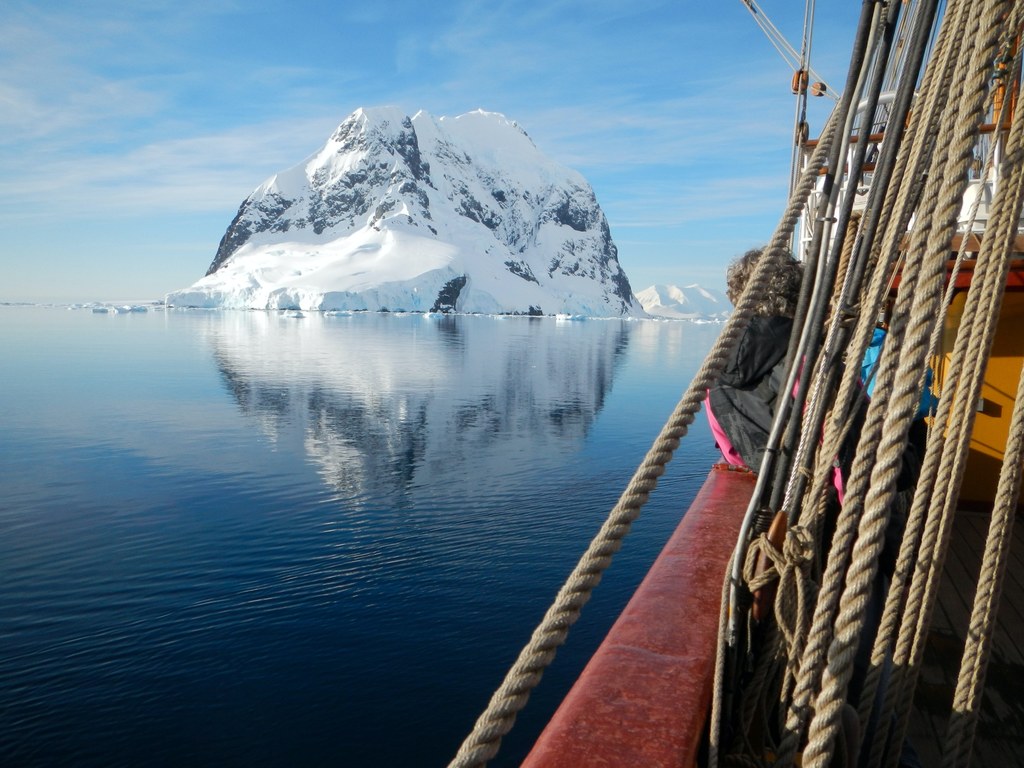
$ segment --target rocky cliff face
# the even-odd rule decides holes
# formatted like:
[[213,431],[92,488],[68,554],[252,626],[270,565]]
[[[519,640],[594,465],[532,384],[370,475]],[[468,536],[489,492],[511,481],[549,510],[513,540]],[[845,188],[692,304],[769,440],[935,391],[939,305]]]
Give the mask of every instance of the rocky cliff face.
[[579,174],[546,158],[517,124],[500,115],[478,111],[455,118],[434,118],[422,111],[411,118],[390,107],[356,111],[342,123],[316,155],[264,182],[243,202],[222,239],[207,275],[188,289],[168,294],[168,302],[177,305],[273,308],[483,312],[615,316],[644,315],[619,264],[606,219],[589,185]]

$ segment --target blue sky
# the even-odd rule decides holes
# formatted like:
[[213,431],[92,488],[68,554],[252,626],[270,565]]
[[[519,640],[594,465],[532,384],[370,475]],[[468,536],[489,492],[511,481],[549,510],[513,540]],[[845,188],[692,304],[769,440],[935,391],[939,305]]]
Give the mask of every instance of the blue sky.
[[[358,107],[386,105],[451,117],[480,107],[518,120],[541,150],[589,179],[609,220],[622,264],[636,291],[658,282],[721,287],[730,257],[768,238],[785,203],[793,111],[789,70],[738,0],[587,0],[324,2],[236,2],[232,0],[5,0],[0,6],[0,300],[152,300],[201,278],[239,204],[261,181],[314,153],[343,119]],[[813,65],[831,84],[841,88],[858,4],[819,1]],[[799,44],[803,7],[792,0],[762,0],[762,8],[795,46]],[[828,105],[818,103],[811,115],[812,134],[820,129]]]

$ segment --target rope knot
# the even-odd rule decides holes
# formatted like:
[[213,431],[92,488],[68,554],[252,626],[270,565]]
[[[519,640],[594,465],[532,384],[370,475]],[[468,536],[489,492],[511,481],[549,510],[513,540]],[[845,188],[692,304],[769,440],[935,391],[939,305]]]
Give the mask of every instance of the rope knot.
[[796,525],[788,529],[783,547],[786,566],[780,572],[775,609],[776,621],[784,639],[787,655],[794,662],[798,649],[802,647],[810,618],[810,610],[816,590],[810,575],[811,564],[815,556],[815,541],[811,530],[804,526]]
[[[780,570],[785,564],[785,557],[782,551],[774,545],[766,533],[762,533],[751,544],[748,550],[743,570],[743,577],[747,584],[748,589],[753,592],[760,590],[779,579]],[[770,563],[760,570],[764,562]]]
[[800,568],[811,562],[815,552],[814,539],[810,531],[804,526],[796,525],[788,530],[783,547],[783,552],[786,563],[793,567]]

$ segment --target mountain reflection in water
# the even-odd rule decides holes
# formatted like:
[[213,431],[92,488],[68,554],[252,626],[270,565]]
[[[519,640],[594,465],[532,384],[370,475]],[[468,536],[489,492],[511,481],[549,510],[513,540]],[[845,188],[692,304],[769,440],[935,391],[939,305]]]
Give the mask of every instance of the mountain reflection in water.
[[317,316],[295,319],[264,313],[242,313],[235,322],[209,326],[208,339],[222,377],[245,415],[256,421],[269,440],[304,450],[327,483],[352,502],[385,497],[397,501],[421,483],[443,484],[471,492],[474,487],[502,473],[522,455],[578,449],[605,400],[628,343],[628,324],[621,321],[556,322],[551,319],[365,315]]
[[[289,316],[279,312],[156,312],[109,315],[47,307],[0,307],[0,484],[0,765],[151,766],[433,766],[449,760],[646,452],[719,329],[685,323],[370,314]],[[584,612],[491,767],[516,766],[672,531],[715,457],[709,432],[700,416]]]

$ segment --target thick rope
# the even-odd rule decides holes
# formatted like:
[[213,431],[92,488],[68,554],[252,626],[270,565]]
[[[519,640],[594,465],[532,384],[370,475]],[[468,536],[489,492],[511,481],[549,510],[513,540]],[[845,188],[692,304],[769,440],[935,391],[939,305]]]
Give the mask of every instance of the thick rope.
[[[999,21],[1009,0],[987,0],[983,18],[969,3],[952,0],[947,18],[970,16],[973,25],[958,40],[974,40],[973,54],[961,57],[958,44],[940,42],[943,77],[926,75],[927,106],[920,137],[898,155],[911,171],[907,182],[892,185],[886,194],[898,197],[879,252],[879,267],[892,263],[920,185],[919,170],[929,155],[945,168],[946,180],[930,175],[923,198],[942,203],[929,212],[918,211],[908,263],[890,338],[901,354],[879,360],[876,393],[858,449],[853,478],[865,478],[850,487],[826,572],[822,593],[827,596],[815,611],[787,721],[786,738],[779,757],[789,759],[813,707],[804,765],[825,766],[835,739],[852,660],[893,499],[895,481],[909,423],[916,410],[925,363],[934,346],[934,320],[942,314],[941,279],[960,196],[980,97],[963,85],[975,82],[981,61],[990,64]],[[768,258],[756,270],[730,321],[615,506],[450,765],[483,766],[494,754],[561,644],[661,476],[749,320],[752,307],[763,297]],[[923,566],[917,570],[904,615],[916,605],[925,622],[930,614],[969,438],[970,396],[978,387],[996,321],[991,306],[969,308],[960,335],[978,318],[969,342],[957,340],[960,356],[971,363],[954,399],[951,382],[937,417],[948,425],[947,450],[940,451],[941,429],[934,429],[929,441],[930,481],[916,499],[910,516],[920,534]],[[955,713],[966,713],[962,723],[951,724],[948,764],[957,766],[969,752],[973,733],[967,713],[974,712],[987,658],[986,624],[998,595],[1008,522],[994,519],[990,539],[992,565],[986,567],[972,620],[982,638],[980,646],[965,653]],[[795,650],[801,646],[801,630],[807,623],[807,582],[792,577],[808,560],[792,551],[775,566],[791,581],[779,585],[778,624],[786,645]],[[997,508],[1014,509],[1024,450],[1024,374],[1010,432],[1021,443],[1008,445]],[[922,648],[923,624],[902,633],[895,653],[910,669],[898,692],[904,700],[913,686]],[[767,251],[785,251],[810,186],[803,192],[799,186]],[[721,724],[722,646],[720,641],[709,765],[717,765]],[[803,500],[820,514],[826,454],[820,456],[811,493]],[[843,410],[839,409],[830,422],[821,451],[836,448],[841,442]],[[850,348],[864,352],[874,315],[862,316]],[[957,119],[943,123],[936,117],[947,99],[964,101]],[[980,257],[974,280],[990,287],[1003,268],[984,269]],[[879,268],[868,292],[870,306],[884,298]],[[954,481],[942,492],[934,480],[945,470]],[[855,374],[848,371],[839,390],[849,395]],[[813,158],[802,180],[812,183],[818,177]],[[953,75],[959,60],[973,62],[962,74]],[[1015,209],[1018,216],[1024,185],[1019,178]],[[828,141],[822,140],[814,156],[823,160]],[[906,722],[904,714],[894,741],[900,743]],[[911,558],[916,534],[904,545]],[[941,86],[951,82],[959,92],[951,94]],[[955,123],[961,127],[945,136],[946,126]],[[727,764],[749,759],[730,754]],[[932,513],[923,514],[930,496]],[[910,571],[901,549],[900,562]]]
[[[914,653],[914,642],[922,633],[925,593],[930,572],[936,565],[936,550],[945,530],[943,516],[947,501],[957,496],[959,479],[951,476],[954,453],[966,449],[959,431],[964,418],[970,418],[970,413],[964,414],[963,409],[970,398],[960,394],[957,385],[966,381],[965,367],[969,359],[969,341],[979,336],[973,324],[973,303],[961,320],[961,329],[945,372],[945,384],[929,436],[926,453],[909,519],[900,559],[905,565],[897,565],[897,574],[913,567],[913,576],[903,610],[903,621],[898,623],[899,635],[894,650],[894,668],[892,680],[886,694],[882,721],[887,722],[896,701],[902,697],[903,703],[895,710],[906,711],[914,682],[904,682],[912,673],[908,666]],[[980,289],[985,277],[984,270],[975,270],[975,284]],[[917,531],[919,526],[924,528],[919,535],[920,547],[918,552],[910,531]],[[956,484],[949,495],[946,490]],[[880,748],[882,739],[875,744]]]
[[[858,82],[863,80],[864,76],[864,72],[862,68],[860,71],[856,73],[855,77]],[[879,7],[877,7],[872,10],[876,15],[876,21],[878,18]],[[791,743],[790,748],[791,754],[795,749],[795,744]],[[785,734],[784,738],[789,738],[793,731]],[[782,755],[785,756],[784,741],[783,742],[783,750]],[[713,723],[713,728],[716,727],[717,723]],[[722,652],[720,645],[720,659]],[[854,73],[851,73],[851,77],[854,77]],[[716,765],[713,761],[711,765]],[[803,716],[801,716],[801,720],[803,720]],[[805,333],[807,330],[805,327]],[[817,233],[815,237],[817,238]]]
[[[783,551],[776,550],[764,534],[753,545],[748,555],[748,570],[743,574],[747,589],[753,592],[777,580],[778,586],[775,601],[775,622],[785,642],[785,664],[779,692],[779,699],[785,702],[795,683],[796,665],[794,661],[800,657],[810,622],[810,609],[817,591],[811,577],[814,547],[817,531],[812,527],[796,525],[787,530]],[[844,287],[839,298],[833,295],[833,328],[844,321],[839,308],[849,300],[848,295],[853,289],[847,282],[850,261],[856,239],[860,213],[854,213],[841,254],[835,285]],[[814,411],[822,397],[823,379],[820,365],[812,385],[808,414]],[[756,578],[752,577],[752,565],[756,560],[755,551],[762,551],[774,565]],[[818,420],[808,422],[806,416],[802,434],[819,432],[816,426]],[[826,357],[829,346],[836,343],[834,333],[829,333],[820,359]],[[798,472],[803,460],[799,449],[794,462],[794,473]],[[761,691],[745,690],[744,697],[761,696]],[[826,502],[822,493],[821,506]],[[786,500],[783,509],[791,502]],[[805,442],[802,438],[801,450]]]
[[[749,322],[753,308],[764,298],[771,259],[765,258],[759,262],[733,312],[699,370],[603,525],[556,596],[552,604],[458,751],[448,768],[467,768],[483,765],[497,753],[502,738],[511,728],[519,711],[523,708],[581,611],[655,487],[706,396],[707,390],[719,377],[732,351]],[[830,137],[820,143],[768,247],[767,252],[788,252],[788,244],[807,197],[812,189],[830,142]]]
[[[867,675],[862,688],[859,715],[862,733],[866,733],[877,690],[896,639],[905,592],[921,540],[925,511],[923,505],[913,508],[906,524],[903,538],[872,653]],[[947,316],[953,298],[957,275],[967,253],[968,236],[972,231],[981,200],[980,186],[970,208],[964,236],[948,280],[948,285],[939,314],[942,318]],[[871,744],[871,757],[865,765],[873,768],[881,761],[884,739],[874,739]],[[985,180],[994,166],[997,142],[992,140],[980,178]],[[938,354],[943,328],[942,324],[936,324],[930,345],[930,359]],[[1004,124],[1011,99],[1006,99],[996,121],[998,125]],[[931,475],[921,486],[934,487],[935,476]],[[1007,29],[1017,29],[1019,24],[1013,22]]]
[[1024,462],[1024,368],[1019,381],[1007,445],[997,487],[997,491],[968,635],[969,640],[955,694],[945,750],[944,764],[947,768],[969,765],[975,730],[981,705],[980,701],[995,627],[995,621],[1008,560]]
[[[887,409],[864,505],[864,511],[853,553],[853,565],[847,577],[839,614],[809,732],[803,764],[823,768],[830,758],[832,743],[840,727],[839,720],[878,561],[882,549],[909,425],[919,404],[921,372],[926,364],[932,330],[941,302],[946,252],[955,228],[976,131],[974,122],[965,122],[954,129],[948,159],[943,166],[946,180],[935,180],[937,206],[930,227],[915,228],[912,244],[925,259],[914,291],[901,290],[897,302],[911,312],[898,363],[895,386],[888,403],[872,401],[868,416],[870,422],[873,410]],[[1008,2],[992,2],[975,18],[978,28],[973,55],[965,60],[971,68],[962,82],[983,83],[996,49],[998,24]],[[969,115],[980,114],[984,101],[984,88],[963,95],[964,112]],[[865,461],[858,456],[852,475],[867,471],[870,458]],[[879,361],[884,372],[886,360]]]
[[[948,152],[942,151],[953,143],[962,146],[962,136],[947,136],[940,139],[940,131],[949,129],[942,128],[943,122],[934,117],[946,110],[947,99],[955,103],[964,97],[963,84],[969,81],[964,75],[952,78],[948,76],[959,57],[958,55],[951,54],[946,57],[946,63],[943,70],[947,77],[936,80],[940,85],[943,81],[958,84],[960,93],[949,94],[944,92],[944,88],[935,88],[935,94],[943,94],[942,96],[936,95],[930,102],[940,106],[935,107],[930,111],[933,117],[920,132],[926,137],[924,141],[916,142],[913,154],[914,158],[924,158],[931,150],[925,151],[923,147],[939,147],[939,152],[931,154],[934,160],[935,155],[941,156],[941,162],[936,164],[939,168],[946,163]],[[946,251],[948,240],[942,232],[950,233],[950,222],[953,217],[950,216],[950,208],[942,208],[938,213],[926,214],[920,211],[918,212],[919,220],[914,233],[918,241],[912,245],[912,251],[918,255],[930,249],[923,247],[927,244],[936,243],[943,243],[936,253],[942,254]],[[934,341],[924,342],[924,336],[915,328],[906,329],[908,324],[904,323],[891,331],[889,346],[899,348],[904,341],[904,336],[909,339],[915,339],[915,344],[925,347],[922,356],[927,357],[936,349]],[[903,184],[898,187],[901,202],[908,199],[912,202],[909,207],[901,205],[896,207],[903,212],[893,216],[897,222],[906,220],[910,217],[905,214],[914,208],[912,203],[919,196],[913,190],[918,187],[914,180],[919,176],[912,172],[909,184]],[[904,364],[902,368],[907,369],[899,382],[910,381],[910,375],[915,368],[918,379],[909,389],[914,394],[909,398],[909,402],[913,407],[909,413],[916,411],[917,400],[924,373],[923,361],[914,361],[914,364]],[[895,245],[906,229],[902,226],[897,226],[887,230],[887,238],[886,247],[882,249],[877,249],[873,252],[882,251],[896,253]],[[916,276],[911,280],[911,272],[915,269],[919,269],[918,265],[910,265],[904,273],[904,292],[917,293]],[[954,502],[958,492],[959,480],[957,480],[942,495],[941,500],[937,497],[937,502],[941,501],[942,506],[948,506]],[[962,468],[963,457],[955,451],[948,456],[951,463],[948,468],[956,476],[962,475]],[[948,441],[959,442],[961,446],[966,446],[966,433],[958,430],[956,434],[950,434],[946,436]],[[810,494],[804,500],[805,505],[813,504],[816,509],[821,509],[822,503],[813,489]],[[972,374],[979,370],[986,356],[977,354],[969,354],[969,358],[974,364]],[[961,114],[953,123],[970,126],[976,124],[973,118]],[[977,30],[958,36],[958,40],[970,39],[977,40]],[[916,548],[916,537],[912,533],[908,542],[910,546],[904,551],[911,552]],[[869,336],[872,329],[870,321],[860,324],[859,328]],[[934,187],[932,192],[925,195],[926,199],[933,200],[937,199],[936,195],[941,191],[939,187]],[[957,9],[960,14],[967,14],[969,10],[968,4],[960,4]],[[948,295],[942,303],[942,311],[935,314],[941,317],[949,303]],[[932,237],[931,241],[926,241],[922,234],[934,230],[937,234]],[[962,415],[966,412],[962,407],[951,411],[961,413],[961,418],[954,420],[954,424],[963,421]],[[985,22],[988,29],[994,28],[994,19],[991,15]],[[981,270],[976,270],[975,277],[975,284],[980,283],[982,276]],[[908,530],[915,531],[920,531],[920,524],[911,523]],[[836,445],[841,441],[830,443],[828,432],[824,442],[825,446]],[[991,50],[979,54],[976,45],[975,50],[975,56],[990,56]],[[841,409],[836,410],[837,419],[843,419],[845,412]],[[888,478],[883,477],[883,487],[887,484],[892,485],[892,477]],[[964,155],[958,149],[954,154],[954,160],[957,160]],[[944,268],[945,258],[941,259],[933,259],[931,265],[940,262]],[[856,350],[860,346],[858,358],[862,355],[862,345],[856,343],[852,345]],[[871,291],[871,296],[878,297],[885,294],[879,291]],[[969,348],[976,353],[981,351],[976,343]],[[961,183],[955,180],[950,183],[950,188],[955,188]],[[962,191],[958,189],[955,199],[958,205]],[[929,304],[925,303],[925,311],[917,310],[923,315],[927,315]],[[916,161],[908,164],[914,168],[923,167]],[[877,561],[877,552],[870,556],[871,563]],[[927,301],[934,304],[935,300],[934,295],[930,295]],[[911,517],[912,521],[921,517],[912,512]],[[883,505],[886,509],[884,516],[893,500],[891,498],[888,504]],[[855,377],[851,376],[844,379],[844,385]],[[934,435],[939,438],[941,430],[935,430]],[[826,458],[819,463],[819,469],[825,464]],[[901,151],[898,156],[907,157],[907,153]],[[894,400],[898,403],[900,395],[898,391]],[[815,758],[814,753],[810,753],[804,757]],[[932,284],[927,279],[923,281],[926,286]],[[970,107],[965,114],[969,114],[975,107]],[[949,51],[958,50],[950,44]],[[941,541],[938,546],[932,548],[943,549]],[[975,341],[979,338],[978,334],[972,334]],[[824,476],[824,472],[815,472],[820,477]],[[878,739],[875,743],[884,743],[884,739]],[[888,195],[897,187],[890,187]],[[931,336],[933,340],[937,337],[937,332]],[[868,315],[868,319],[873,319],[873,313]],[[995,315],[986,313],[987,317],[991,318]],[[899,744],[901,740],[894,740],[895,745]],[[887,210],[893,210],[893,206],[887,206]],[[905,442],[905,431],[901,439]],[[936,70],[929,69],[929,75]],[[890,433],[893,431],[887,427],[886,431]],[[983,90],[979,88],[975,93],[979,93]],[[925,498],[929,494],[923,494],[921,498]],[[907,570],[905,561],[903,571]],[[982,333],[980,337],[984,338],[986,334]],[[884,524],[880,528],[884,533]],[[965,325],[965,330],[971,326]],[[940,419],[939,424],[945,421]],[[948,120],[944,125],[949,125]],[[931,323],[933,328],[936,323]],[[908,426],[909,420],[905,419]],[[817,702],[820,708],[821,702]],[[785,755],[783,760],[780,762],[785,762]],[[979,60],[975,57],[974,62]],[[973,136],[970,142],[973,143]],[[848,416],[848,409],[845,414]],[[887,421],[886,426],[891,422]]]
[[[834,603],[849,557],[848,553],[856,527],[857,518],[854,508],[844,508],[833,543],[822,592],[814,619],[814,628],[801,665],[801,679],[790,707],[790,717],[787,723],[788,733],[780,762],[791,761],[798,741],[804,719],[808,716],[812,692],[817,686],[815,682],[824,664],[824,649],[830,641]],[[877,406],[881,405],[880,390],[876,387],[876,412],[873,423],[869,420],[857,455],[864,456],[864,438],[871,432],[880,432],[881,424],[880,410]],[[897,223],[905,222],[909,217],[905,201],[913,197],[907,185],[899,191]],[[901,237],[900,226],[886,233],[884,251],[894,252]],[[929,128],[928,122],[915,136],[927,145],[936,134],[938,129]],[[939,98],[930,99],[931,108],[922,110],[926,120],[940,111]],[[930,228],[925,221],[915,227],[916,238],[922,239]],[[955,48],[947,47],[951,49],[939,66],[949,67],[951,61],[955,61]],[[870,330],[865,319],[859,329],[861,339]],[[863,482],[861,487],[848,489],[848,495],[864,494]],[[913,152],[912,158],[924,157],[926,152],[919,146]],[[909,283],[915,265],[909,265],[904,277]],[[849,389],[852,376],[851,371],[844,385]],[[900,292],[905,296],[911,296],[915,291],[908,290]],[[902,326],[895,329],[897,339],[901,334]],[[882,365],[881,378],[886,377],[885,365]],[[855,482],[860,476],[856,469],[853,474]],[[943,154],[943,143],[939,143],[939,155]],[[884,384],[880,381],[879,385],[884,392]],[[877,287],[881,277],[874,282]],[[913,398],[916,407],[916,391]],[[833,711],[830,716],[835,717],[837,713]],[[916,389],[916,385],[907,389]]]
[[[882,713],[882,722],[887,722],[891,712],[897,713],[900,719],[890,740],[892,747],[888,763],[892,765],[897,756],[896,747],[903,739],[925,635],[945,555],[961,479],[960,471],[969,446],[966,440],[974,410],[971,392],[980,388],[980,371],[973,364],[973,356],[981,353],[974,341],[985,337],[984,318],[976,309],[978,303],[969,301],[946,373],[946,382],[929,439],[924,465],[910,516],[911,521],[924,520],[924,527],[893,656],[894,670]],[[975,271],[974,290],[985,294],[985,286],[991,288],[987,263]]]
[[[824,184],[824,194],[816,212],[814,235],[806,255],[807,271],[816,273],[807,309],[800,302],[797,307],[797,325],[800,329],[798,344],[790,343],[789,359],[808,365],[808,371],[820,353],[822,332],[830,299],[834,298],[837,262],[833,239],[845,246],[854,195],[840,195],[842,172],[843,163],[850,163],[849,172],[856,173],[854,167],[863,161],[868,145],[861,141],[850,155],[851,137],[857,114],[854,103],[862,99],[865,105],[876,103],[878,82],[868,83],[873,59],[887,49],[891,36],[885,33],[889,12],[883,13],[883,4],[864,3],[846,87],[837,111],[845,110],[843,132],[829,158],[829,173]],[[789,504],[797,487],[796,495],[802,495],[806,482],[805,465],[786,460],[783,452],[783,459],[774,470],[774,486],[769,505],[773,509],[781,508],[789,512]],[[796,382],[791,409],[803,417],[790,417],[786,430],[785,444],[792,446],[807,439],[807,433],[799,431],[807,416],[807,397],[811,390],[811,376]],[[893,5],[890,12],[898,12],[899,6]],[[863,49],[858,45],[862,38],[864,42]],[[815,408],[809,411],[820,417]],[[806,443],[802,455],[807,456]]]
[[[1015,403],[973,609],[967,643],[955,694],[944,756],[944,765],[950,768],[968,764],[980,705],[980,697],[989,655],[1002,582],[1007,561],[1024,457],[1024,371],[1022,371]],[[1004,280],[1024,198],[1024,120],[1020,109],[1014,116],[1003,165],[1005,169],[993,208],[986,241],[1001,257],[1000,277]],[[989,308],[997,316],[1002,293],[998,291]],[[1003,125],[1001,114],[996,125]]]
[[[885,194],[876,231],[880,233],[870,245],[868,268],[872,278],[860,302],[860,314],[847,350],[847,360],[862,360],[873,333],[875,322],[890,288],[889,281],[899,253],[899,242],[913,214],[921,181],[924,177],[925,147],[934,144],[934,130],[931,126],[937,118],[940,109],[934,105],[928,110],[921,104],[896,153],[890,184],[883,188],[874,183],[870,195]],[[831,422],[827,424],[816,477],[816,486],[804,501],[805,514],[816,515],[816,527],[820,527],[821,517],[817,510],[823,509],[821,497],[830,481],[828,475],[833,456],[845,439],[850,425],[850,417],[860,396],[861,384],[858,368],[852,365],[847,367],[840,385]],[[930,67],[925,74],[922,102],[929,103],[930,83],[935,82],[935,67]],[[941,28],[938,49],[951,35],[948,24]]]
[[[811,574],[817,541],[814,530],[796,524],[788,529],[782,550],[777,549],[764,533],[754,541],[747,553],[743,577],[748,590],[754,592],[778,581],[775,603],[775,630],[781,632],[785,645],[785,652],[782,677],[779,681],[778,700],[785,702],[793,682],[795,666],[792,662],[801,653],[816,590]],[[850,258],[854,247],[860,215],[856,212],[851,218],[851,223],[840,257],[840,262],[836,277],[836,285],[844,286],[838,299],[833,292],[832,302],[833,308],[844,304],[851,289],[846,280]],[[748,685],[743,692],[744,713],[771,705],[765,702],[766,687]],[[820,370],[811,389],[811,400],[808,409],[813,411],[822,396],[823,381]],[[773,565],[755,576],[755,566],[761,553]],[[816,427],[807,426],[806,418],[802,433],[818,431]],[[834,310],[832,319],[837,323],[844,321]],[[829,344],[834,344],[834,337],[830,335],[823,358]],[[795,467],[801,460],[798,452]]]
[[[721,605],[710,724],[708,768],[717,768],[722,747],[721,740],[722,721],[725,714],[723,698],[727,650],[726,642],[733,585],[731,579],[735,562],[740,555],[738,546],[726,571],[723,588],[723,597]],[[801,215],[807,200],[816,185],[820,171],[827,157],[834,139],[838,116],[834,110],[824,128],[818,143],[799,182],[791,196],[788,206],[768,249],[788,249],[789,240]],[[746,294],[753,286],[747,285],[740,304],[745,304]],[[769,258],[761,258],[758,264],[767,266]]]
[[[972,305],[970,301],[946,376],[947,386],[939,402],[939,411],[933,428],[911,517],[912,522],[918,519],[923,505],[931,507],[909,596],[904,612],[905,620],[895,652],[893,682],[886,694],[886,711],[891,707],[890,702],[898,697],[901,721],[897,736],[890,740],[895,750],[902,741],[918,666],[923,648],[924,627],[929,619],[959,487],[959,467],[968,448],[960,431],[972,422],[976,395],[973,376],[980,376],[980,362],[987,356],[986,348],[981,342],[985,335],[971,329]],[[976,270],[972,295],[978,291],[1001,291],[1001,284],[987,282],[980,271]],[[969,387],[959,372],[965,358],[975,365]],[[954,385],[959,379],[961,385],[954,398]],[[936,485],[936,477],[942,477],[942,485]],[[949,431],[944,435],[942,425]]]
[[842,286],[832,292],[832,316],[825,342],[818,356],[807,406],[803,416],[800,438],[793,460],[793,469],[788,480],[783,509],[789,510],[794,502],[792,496],[797,475],[804,464],[808,454],[819,442],[818,437],[825,414],[824,409],[829,393],[825,392],[825,383],[829,373],[825,363],[834,355],[841,327],[849,320],[842,316],[843,308],[849,305],[858,288],[847,281],[847,276],[852,276],[848,268],[857,239],[860,214],[853,214],[840,254],[835,286]]
[[[896,673],[886,699],[898,693],[896,711],[901,717],[898,733],[900,740],[905,732],[915,683],[924,649],[925,629],[937,594],[944,554],[947,547],[968,444],[962,433],[969,434],[976,411],[977,398],[980,393],[984,362],[987,358],[995,322],[984,302],[1000,296],[1005,282],[1005,272],[990,269],[984,242],[947,375],[947,384],[940,399],[936,423],[947,427],[944,436],[940,425],[933,437],[937,447],[929,445],[925,466],[939,460],[937,475],[944,480],[933,492],[920,554],[905,610],[906,624],[901,630],[894,655]],[[920,496],[914,502],[927,504],[928,500]]]
[[801,526],[795,526],[787,531],[783,549],[775,563],[778,573],[778,589],[776,603],[776,623],[784,638],[787,649],[795,652],[799,632],[806,621],[810,606],[816,590],[810,579],[810,570],[814,555],[814,542],[809,531]]
[[[937,594],[969,445],[969,438],[983,376],[983,368],[975,361],[986,358],[994,332],[988,314],[999,310],[991,301],[999,301],[1006,274],[990,267],[991,259],[979,259],[969,303],[969,311],[965,313],[953,354],[953,363],[946,375],[952,375],[954,369],[963,371],[954,393],[947,387],[942,396],[954,404],[948,410],[940,408],[937,425],[946,424],[945,435],[938,425],[934,437],[942,449],[938,473],[944,483],[933,487],[917,568],[909,592],[900,634],[894,655],[896,670],[892,690],[898,692],[895,709],[899,719],[892,749],[903,740],[924,644],[924,639]],[[897,755],[893,751],[887,764],[894,764]],[[887,712],[890,706],[887,695]]]

